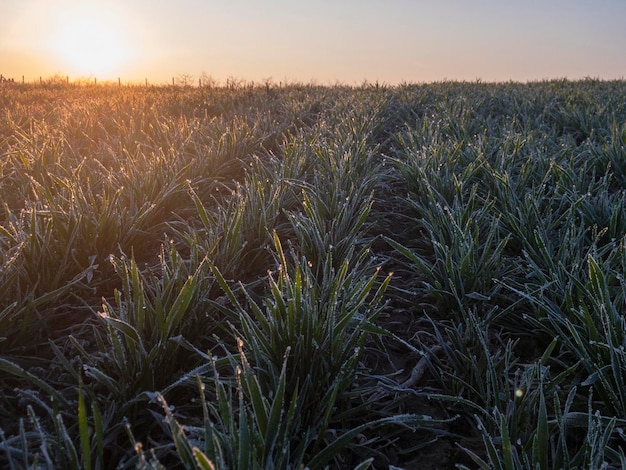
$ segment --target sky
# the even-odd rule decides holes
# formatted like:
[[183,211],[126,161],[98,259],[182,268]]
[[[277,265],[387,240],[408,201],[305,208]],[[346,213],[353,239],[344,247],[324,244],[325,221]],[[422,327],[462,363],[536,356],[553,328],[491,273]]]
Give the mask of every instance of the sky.
[[210,77],[220,84],[229,79],[260,82],[296,82],[326,84],[397,83],[426,83],[445,80],[528,81],[558,78],[578,79],[588,77],[604,79],[626,79],[626,0],[318,0],[309,2],[289,0],[0,0],[0,74],[19,80],[31,81],[56,75],[67,76],[71,80],[82,78],[135,82],[168,83],[172,78],[194,80]]

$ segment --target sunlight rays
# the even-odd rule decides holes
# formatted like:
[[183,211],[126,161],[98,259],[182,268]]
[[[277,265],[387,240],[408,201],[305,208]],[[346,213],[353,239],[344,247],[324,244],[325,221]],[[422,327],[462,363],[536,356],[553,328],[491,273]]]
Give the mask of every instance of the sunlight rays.
[[74,74],[99,76],[116,73],[119,69],[129,58],[129,45],[124,33],[113,23],[105,17],[100,17],[96,11],[85,10],[77,12],[68,19],[59,22],[50,44],[55,52]]
[[130,37],[127,21],[121,16],[120,12],[95,4],[76,6],[64,11],[56,11],[53,20],[53,27],[49,34],[49,46],[72,74],[80,76],[97,76],[110,78],[121,70],[126,63],[133,57],[135,46]]
[[82,2],[78,0],[60,0],[53,2],[42,0],[34,0],[15,9],[14,14],[6,18],[5,30],[0,32],[0,47],[23,57],[29,56],[38,57],[39,64],[46,64],[49,73],[58,73],[76,78],[91,77],[106,79],[113,79],[126,74],[129,67],[145,54],[147,37],[141,22],[130,5],[113,4],[99,0],[91,2]]

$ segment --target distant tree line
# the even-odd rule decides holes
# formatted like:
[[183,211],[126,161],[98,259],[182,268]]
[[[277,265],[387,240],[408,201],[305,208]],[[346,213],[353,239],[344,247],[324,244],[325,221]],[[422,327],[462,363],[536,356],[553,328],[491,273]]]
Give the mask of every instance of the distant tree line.
[[[225,87],[231,89],[253,88],[260,87],[269,89],[277,87],[282,88],[283,82],[274,83],[271,78],[266,78],[259,82],[251,81],[231,76],[227,78],[224,82],[221,82],[205,72],[203,72],[196,78],[190,74],[180,74],[172,78],[170,82],[163,82],[159,85],[169,85],[179,87],[189,87],[196,86],[206,88]],[[55,74],[46,78],[41,76],[28,83],[33,83],[41,85],[52,86],[74,85],[78,86],[91,85],[108,85],[117,84],[118,86],[127,85],[143,85],[147,86],[160,84],[149,82],[148,78],[137,82],[124,82],[120,77],[115,80],[100,80],[96,77],[79,77],[71,80],[68,75]],[[15,79],[0,75],[0,83],[17,83]],[[27,84],[26,78],[23,74],[20,84]]]

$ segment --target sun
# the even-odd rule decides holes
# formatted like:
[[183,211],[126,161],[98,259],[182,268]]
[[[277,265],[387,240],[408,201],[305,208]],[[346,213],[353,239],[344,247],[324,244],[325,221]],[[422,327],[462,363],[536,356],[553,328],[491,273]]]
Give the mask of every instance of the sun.
[[107,11],[103,11],[94,7],[76,7],[69,12],[59,15],[55,22],[55,27],[51,34],[49,45],[62,63],[63,67],[68,69],[68,73],[78,76],[93,76],[103,78],[113,78],[123,67],[130,58],[132,47],[127,35],[119,21]]

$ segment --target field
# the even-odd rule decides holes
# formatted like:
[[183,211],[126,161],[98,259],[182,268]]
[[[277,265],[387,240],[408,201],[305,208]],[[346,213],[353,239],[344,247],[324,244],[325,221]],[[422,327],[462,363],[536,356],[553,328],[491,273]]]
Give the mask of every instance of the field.
[[626,468],[626,81],[589,80],[494,84],[449,82],[398,86],[234,85],[227,87],[128,87],[116,85],[6,84],[0,87],[0,460],[1,468],[359,468]]

